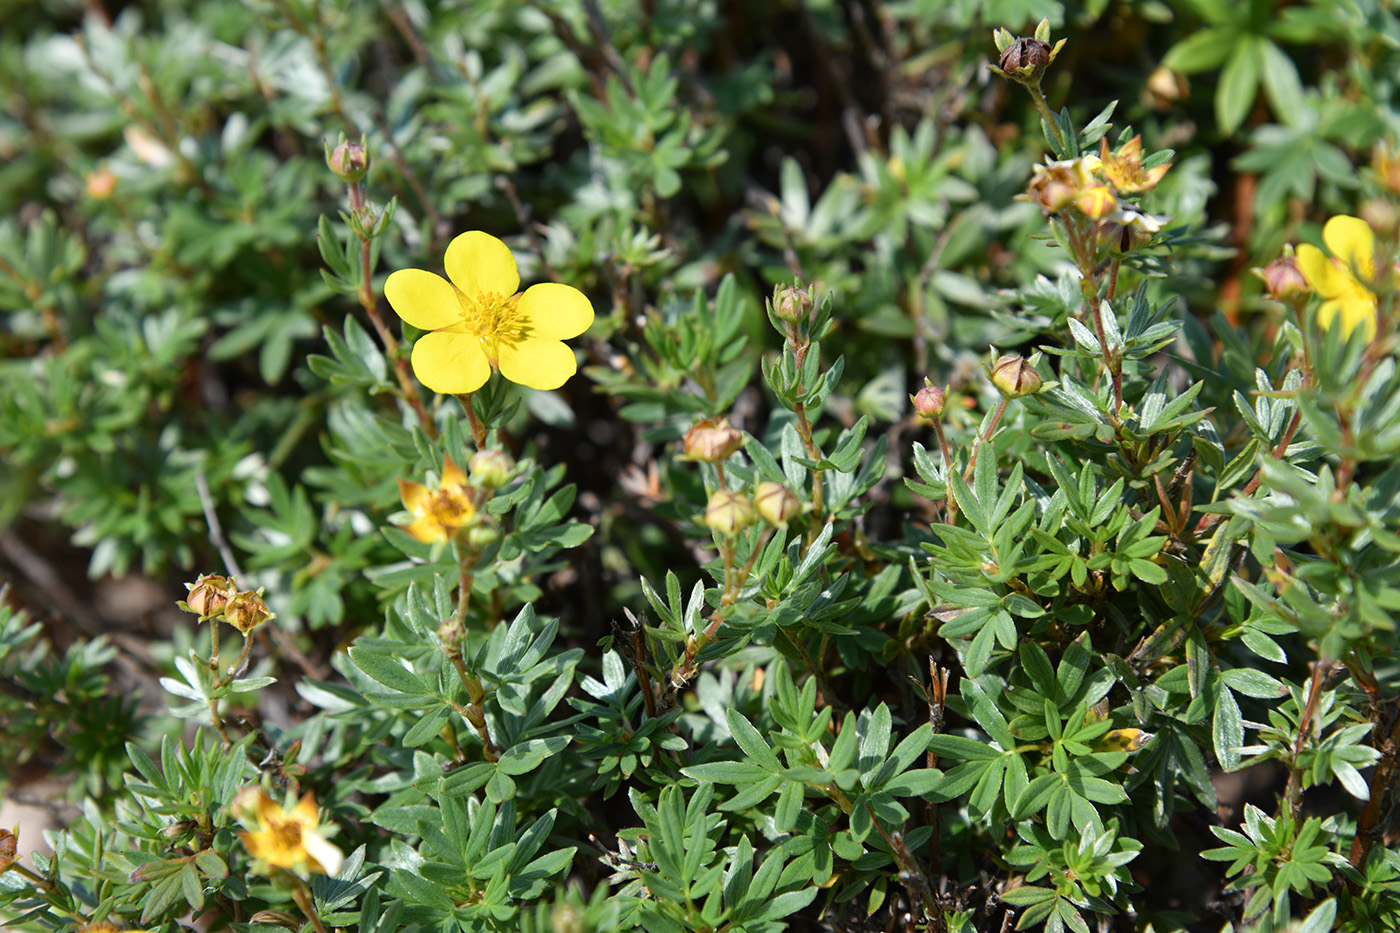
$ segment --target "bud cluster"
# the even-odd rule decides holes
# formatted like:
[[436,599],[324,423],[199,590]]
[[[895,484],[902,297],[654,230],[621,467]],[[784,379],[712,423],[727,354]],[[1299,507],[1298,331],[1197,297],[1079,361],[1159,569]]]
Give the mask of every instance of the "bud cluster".
[[240,591],[232,580],[220,575],[201,575],[194,584],[185,583],[188,594],[186,599],[178,602],[179,608],[199,616],[199,621],[222,621],[234,627],[246,636],[254,629],[275,617],[263,600],[264,589]]

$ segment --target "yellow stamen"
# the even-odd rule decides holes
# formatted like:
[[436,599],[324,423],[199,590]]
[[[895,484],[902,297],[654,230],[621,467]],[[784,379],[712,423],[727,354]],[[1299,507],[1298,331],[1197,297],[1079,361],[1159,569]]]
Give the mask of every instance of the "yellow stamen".
[[503,296],[492,293],[469,295],[454,287],[466,331],[479,339],[483,351],[493,366],[498,365],[501,344],[512,347],[529,339],[531,334],[530,322],[518,310],[520,295]]

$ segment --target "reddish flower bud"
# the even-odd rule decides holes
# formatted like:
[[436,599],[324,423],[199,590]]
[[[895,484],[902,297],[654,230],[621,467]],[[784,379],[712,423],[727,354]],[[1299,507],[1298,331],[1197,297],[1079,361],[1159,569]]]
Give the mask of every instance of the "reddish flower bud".
[[911,397],[912,404],[916,413],[923,418],[936,419],[941,416],[946,404],[946,394],[944,390],[930,385],[924,387]]

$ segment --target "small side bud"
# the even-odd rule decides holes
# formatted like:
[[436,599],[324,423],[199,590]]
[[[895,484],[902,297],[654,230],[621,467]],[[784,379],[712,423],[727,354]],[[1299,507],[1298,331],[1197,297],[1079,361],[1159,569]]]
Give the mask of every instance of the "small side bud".
[[910,398],[916,413],[921,417],[929,419],[936,419],[940,417],[946,405],[946,391],[935,386],[927,385]]
[[466,545],[473,550],[482,550],[496,543],[501,537],[500,531],[495,526],[484,524],[476,524],[466,530]]
[[755,489],[753,504],[757,515],[768,524],[780,527],[786,527],[789,521],[801,512],[801,501],[785,485],[772,481],[762,481]]
[[1283,301],[1291,300],[1295,296],[1307,294],[1312,290],[1293,255],[1284,255],[1270,262],[1261,268],[1255,268],[1251,270],[1264,284],[1265,293],[1274,300]]
[[454,618],[449,618],[440,624],[437,633],[443,653],[450,659],[459,659],[461,654],[462,641],[465,633],[460,621]]
[[709,499],[703,522],[709,529],[727,537],[732,537],[755,523],[757,517],[753,505],[746,495],[729,490],[717,490]]
[[327,165],[334,174],[350,185],[363,179],[369,168],[369,158],[364,143],[343,139],[327,153]]
[[481,489],[494,490],[504,486],[509,479],[512,467],[509,456],[504,451],[493,449],[486,449],[475,452],[469,464],[471,485]]
[[684,452],[683,459],[702,462],[719,463],[725,460],[742,447],[744,443],[744,434],[732,427],[725,418],[715,419],[706,418],[694,425],[687,433],[684,440]]
[[1005,398],[1016,399],[1038,392],[1042,385],[1042,378],[1023,356],[1008,354],[1000,357],[992,367],[991,382]]
[[1371,198],[1361,204],[1358,214],[1378,236],[1384,239],[1393,239],[1400,230],[1400,215],[1394,202],[1387,199]]

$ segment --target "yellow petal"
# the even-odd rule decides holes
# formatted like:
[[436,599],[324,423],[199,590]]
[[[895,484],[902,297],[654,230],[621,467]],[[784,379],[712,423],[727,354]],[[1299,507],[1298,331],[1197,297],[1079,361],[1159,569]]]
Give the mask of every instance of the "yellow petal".
[[538,338],[565,339],[577,336],[585,332],[594,320],[594,310],[588,298],[577,289],[567,285],[552,283],[541,283],[530,287],[521,297],[517,309],[532,327],[532,335]]
[[303,826],[314,827],[318,824],[318,810],[312,793],[308,792],[299,801],[290,814],[290,818],[301,823]]
[[307,854],[323,869],[324,873],[330,876],[334,876],[338,874],[341,868],[344,856],[339,848],[315,832],[305,832],[302,836],[302,844]]
[[448,246],[445,257],[445,269],[453,284],[469,297],[487,294],[507,297],[515,294],[519,288],[519,278],[516,261],[509,247],[497,238],[480,231],[470,231],[455,238]]
[[426,507],[430,493],[426,486],[420,483],[400,479],[398,482],[400,490],[402,504],[406,510],[416,514],[421,514]]
[[512,346],[502,343],[501,348],[500,371],[510,381],[536,389],[546,390],[560,388],[576,371],[577,367],[573,351],[560,341],[548,339],[533,339]]
[[466,473],[454,462],[450,456],[445,456],[444,465],[441,476],[441,485],[443,489],[451,489],[465,487],[467,480]]
[[434,392],[453,394],[473,392],[485,384],[490,375],[490,366],[476,337],[450,331],[437,331],[422,336],[414,345],[411,357],[412,369],[423,384]]
[[393,272],[384,283],[385,296],[396,314],[408,323],[422,330],[437,330],[461,322],[461,309],[451,284],[440,276],[423,270],[410,269]]
[[422,543],[429,544],[447,540],[447,533],[441,524],[431,517],[423,517],[403,527],[405,531],[416,540]]
[[1374,300],[1351,298],[1339,298],[1324,303],[1318,310],[1319,325],[1324,331],[1334,325],[1340,326],[1344,337],[1350,337],[1353,330],[1359,326],[1363,329],[1364,339],[1369,342],[1375,338],[1377,327],[1377,312]]
[[1334,298],[1355,288],[1354,281],[1335,266],[1331,260],[1318,248],[1310,244],[1301,244],[1297,247],[1295,255],[1298,265],[1309,285],[1320,296],[1326,299]]
[[1346,267],[1354,270],[1357,277],[1365,282],[1373,282],[1375,278],[1375,238],[1371,227],[1361,219],[1346,215],[1337,215],[1328,220],[1323,230],[1323,239],[1331,253],[1343,262]]

